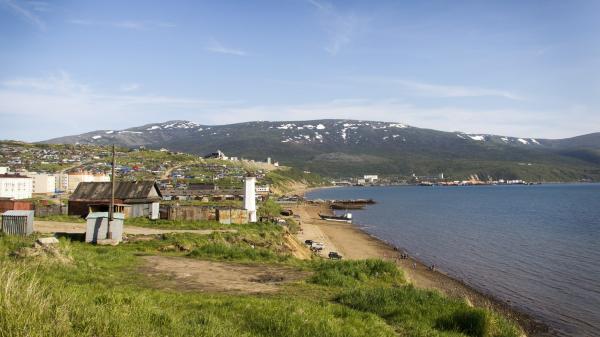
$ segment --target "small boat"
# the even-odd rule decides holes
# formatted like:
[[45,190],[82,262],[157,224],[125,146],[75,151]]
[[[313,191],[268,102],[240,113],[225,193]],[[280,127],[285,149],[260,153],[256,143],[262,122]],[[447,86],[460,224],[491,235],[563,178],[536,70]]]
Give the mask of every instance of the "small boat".
[[323,220],[331,221],[346,222],[351,223],[352,221],[352,214],[350,213],[344,213],[343,215],[339,216],[334,215],[328,216],[330,215],[325,215],[319,214],[320,218]]
[[364,209],[365,205],[366,204],[342,204],[334,203],[330,205],[330,208],[336,210],[359,209]]

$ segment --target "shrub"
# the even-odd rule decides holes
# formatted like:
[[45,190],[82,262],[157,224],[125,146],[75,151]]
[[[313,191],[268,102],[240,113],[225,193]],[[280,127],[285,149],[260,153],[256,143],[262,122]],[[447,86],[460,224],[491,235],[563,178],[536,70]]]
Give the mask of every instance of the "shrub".
[[460,332],[473,337],[484,337],[489,336],[490,324],[488,314],[485,310],[476,308],[459,308],[450,315],[439,319],[437,323],[437,328],[444,330],[450,330]]
[[416,289],[411,285],[406,286],[359,288],[337,295],[336,301],[353,309],[376,314],[402,331],[410,332],[410,336],[454,336],[458,334],[476,337],[515,337],[520,335],[518,329],[503,318],[487,310],[468,307],[464,302],[448,298],[436,292]]
[[262,248],[243,247],[223,244],[224,243],[210,243],[195,249],[188,255],[191,257],[205,257],[223,260],[250,261],[263,261],[267,262],[284,261],[290,257],[286,255],[279,255],[269,250]]
[[319,262],[315,268],[316,272],[309,280],[312,283],[330,286],[346,286],[355,284],[362,281],[379,280],[390,281],[400,283],[403,281],[401,271],[392,263],[377,259],[369,259],[367,260],[339,261],[325,261]]

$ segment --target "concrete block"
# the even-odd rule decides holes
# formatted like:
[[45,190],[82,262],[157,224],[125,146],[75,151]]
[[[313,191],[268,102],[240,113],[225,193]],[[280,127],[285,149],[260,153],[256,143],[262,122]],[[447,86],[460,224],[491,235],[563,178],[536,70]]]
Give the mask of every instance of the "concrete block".
[[47,237],[43,238],[39,238],[36,242],[42,246],[47,246],[54,245],[59,243],[59,241],[57,238],[53,237]]

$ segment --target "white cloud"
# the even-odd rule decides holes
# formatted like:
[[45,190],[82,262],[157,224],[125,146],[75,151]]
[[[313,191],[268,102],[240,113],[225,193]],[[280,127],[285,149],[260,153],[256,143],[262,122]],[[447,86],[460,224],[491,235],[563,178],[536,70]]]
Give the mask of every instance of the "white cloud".
[[31,11],[39,11],[40,5],[36,6],[35,3],[29,3],[32,9],[28,8],[28,4],[15,0],[0,0],[0,4],[4,4],[20,17],[29,23],[35,26],[42,31],[46,31],[46,23]]
[[425,107],[414,103],[395,99],[375,99],[351,98],[300,104],[277,105],[273,104],[254,105],[238,101],[224,101],[141,93],[132,90],[118,94],[102,92],[91,86],[77,82],[67,73],[63,71],[49,76],[38,78],[18,78],[0,81],[0,135],[4,138],[27,140],[41,140],[59,136],[101,129],[119,129],[172,119],[186,119],[205,124],[221,124],[260,120],[303,120],[329,118],[392,121],[406,123],[410,125],[449,131],[459,130],[474,134],[494,134],[532,138],[559,138],[597,131],[592,129],[596,125],[600,125],[600,115],[592,114],[578,106],[570,107],[561,112],[540,110],[462,108],[455,106]]
[[499,97],[511,100],[523,101],[525,98],[511,91],[473,86],[451,85],[444,85],[403,79],[379,77],[380,78],[368,78],[355,77],[347,79],[362,85],[367,85],[371,86],[376,85],[384,86],[387,88],[394,87],[400,89],[401,93],[411,96],[418,96],[442,98],[473,97]]
[[325,49],[330,54],[335,55],[345,46],[351,43],[356,33],[367,23],[366,19],[353,13],[344,13],[338,10],[336,7],[329,3],[316,0],[309,0],[307,1],[317,9],[321,20],[321,24],[329,37],[329,42]]
[[0,135],[4,138],[10,138],[26,140],[40,140],[62,135],[83,132],[89,130],[105,128],[122,128],[140,123],[167,120],[176,115],[182,119],[190,119],[198,113],[212,111],[216,108],[221,108],[240,103],[224,101],[150,94],[134,94],[130,92],[119,94],[102,92],[88,85],[77,82],[67,72],[59,72],[49,76],[37,78],[19,78],[0,81]]
[[138,21],[134,20],[112,21],[100,21],[85,19],[72,19],[67,21],[72,24],[78,25],[89,26],[98,26],[118,28],[123,29],[136,30],[140,31],[145,30],[159,28],[172,28],[177,27],[173,24],[168,22],[154,21]]
[[412,81],[402,80],[394,80],[395,83],[407,89],[426,96],[445,97],[473,97],[494,96],[514,100],[523,100],[523,98],[511,92],[502,90],[474,87],[451,85],[443,85]]
[[141,85],[137,83],[127,83],[121,85],[120,88],[121,91],[126,92],[136,91],[140,89],[141,87]]
[[248,54],[245,51],[228,47],[226,47],[221,43],[215,39],[213,38],[212,38],[209,43],[206,47],[205,50],[216,53],[219,53],[240,56],[244,56]]

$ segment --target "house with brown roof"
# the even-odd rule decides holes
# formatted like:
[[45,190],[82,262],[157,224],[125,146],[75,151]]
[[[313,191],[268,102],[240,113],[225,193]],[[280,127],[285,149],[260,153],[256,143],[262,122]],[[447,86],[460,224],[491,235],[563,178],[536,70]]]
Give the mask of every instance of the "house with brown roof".
[[[157,184],[152,181],[137,181],[135,182],[124,181],[115,183],[115,211],[124,213],[126,218],[133,217],[147,217],[151,219],[159,219],[159,203],[162,198],[162,195]],[[69,199],[68,214],[85,217],[91,212],[107,212],[109,208],[111,196],[111,182],[81,182]]]

